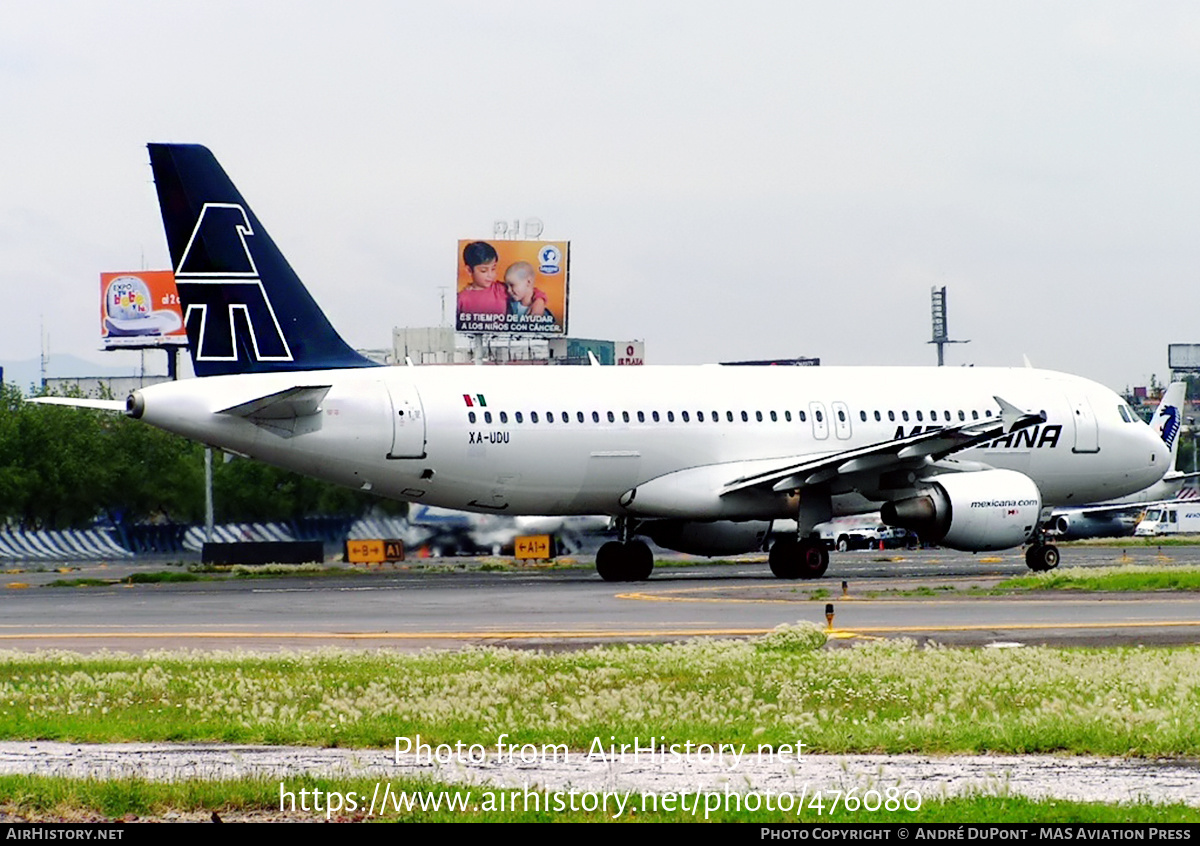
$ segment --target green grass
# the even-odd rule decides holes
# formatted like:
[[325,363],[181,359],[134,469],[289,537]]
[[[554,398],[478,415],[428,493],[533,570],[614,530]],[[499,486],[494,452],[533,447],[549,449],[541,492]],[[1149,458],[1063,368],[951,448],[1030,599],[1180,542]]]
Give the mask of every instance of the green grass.
[[1062,545],[1068,548],[1072,546],[1126,548],[1153,548],[1161,546],[1174,546],[1179,547],[1200,546],[1200,534],[1148,537],[1104,538],[1088,539],[1065,542]]
[[804,743],[806,752],[1030,753],[1035,752],[1144,756],[1196,756],[1200,747],[1200,648],[1171,648],[960,650],[917,646],[911,641],[882,641],[849,649],[813,650],[822,638],[814,627],[796,626],[755,641],[698,641],[674,645],[604,647],[556,654],[490,648],[411,654],[330,650],[300,653],[158,653],[145,656],[0,653],[0,738],[78,741],[196,741],[390,748],[396,738],[420,735],[426,743],[494,743],[505,732],[510,743],[553,743],[586,750],[595,738],[663,737],[667,742],[742,742],[750,746]]
[[[308,777],[252,778],[223,781],[184,780],[160,783],[128,778],[110,780],[74,779],[37,776],[0,776],[0,811],[28,820],[67,819],[159,819],[179,814],[206,820],[214,810],[224,819],[286,818],[300,820],[365,820],[373,797],[382,797],[386,784],[392,797],[398,792],[422,793],[442,803],[438,811],[389,802],[385,811],[377,800],[375,819],[399,822],[612,822],[618,809],[611,802],[609,812],[570,810],[571,797],[563,790],[549,795],[565,809],[539,807],[519,789],[500,788],[484,784],[465,786],[415,777],[386,777],[375,781],[357,777],[336,779]],[[697,812],[664,809],[664,795],[626,793],[622,821],[687,822],[705,820],[719,822],[863,823],[878,822],[901,823],[1200,823],[1200,809],[1178,804],[1121,803],[1113,804],[1028,799],[999,791],[952,798],[924,798],[916,809],[846,811],[840,802],[834,810],[832,793],[822,795],[824,807],[819,809],[809,793],[800,811],[791,806],[796,799],[784,800],[790,811],[767,810],[752,799],[755,810],[745,808],[746,797],[725,799],[724,788],[715,788],[708,813],[702,801]],[[315,810],[314,790],[321,790],[320,811]],[[445,809],[450,796],[455,798],[457,810]],[[578,785],[577,791],[605,788]],[[909,808],[916,806],[915,795],[909,794]],[[547,796],[538,792],[539,804]]]
[[223,568],[225,572],[229,573],[237,578],[268,578],[297,575],[306,576],[343,576],[358,572],[347,568],[331,568],[319,563],[291,564],[269,563],[258,565],[249,565],[237,564]]
[[134,573],[120,581],[124,583],[135,584],[164,583],[192,582],[199,581],[203,578],[196,574],[188,572],[177,572],[162,571],[156,572]]
[[[1200,591],[1200,565],[1142,565],[1129,563],[1103,567],[1077,567],[1006,578],[991,587],[983,587],[973,584],[963,587],[955,584],[923,585],[916,588],[868,590],[860,594],[868,598],[902,598],[948,596],[1000,596],[1032,591],[1063,590],[1106,592]],[[828,593],[819,590],[811,592],[810,599],[822,598]]]
[[48,583],[47,587],[102,587],[111,586],[119,582],[116,580],[91,578],[76,578],[74,579],[59,579]]
[[[750,751],[803,741],[805,752],[1058,752],[1145,756],[1195,756],[1200,750],[1200,648],[961,650],[918,648],[910,641],[885,641],[850,649],[826,650],[818,627],[798,624],[750,641],[698,641],[679,645],[623,646],[554,654],[486,648],[412,654],[334,650],[273,654],[165,652],[143,656],[54,652],[0,654],[0,737],[86,741],[195,741],[393,748],[396,737],[420,737],[424,743],[482,743],[491,750],[502,733],[510,744],[562,743],[582,753],[596,740],[658,737],[671,742],[745,743]],[[213,809],[226,819],[279,818],[280,779],[152,783],[143,779],[81,780],[35,776],[0,776],[0,811],[30,819],[206,817]],[[979,795],[922,801],[920,810],[833,812],[827,794],[824,811],[716,810],[713,821],[794,822],[1200,822],[1200,810],[1180,805],[1082,803],[1012,797],[1001,783]],[[396,790],[472,795],[470,811],[390,810],[380,819],[411,821],[607,821],[605,812],[481,809],[500,794],[488,785],[453,785],[400,776],[383,779]],[[357,792],[360,807],[332,815],[341,819],[361,819],[377,782],[359,777],[333,778],[283,778],[285,791]],[[634,796],[635,820],[692,821],[691,812],[661,809]],[[291,819],[325,819],[314,810],[285,814]]]
[[91,578],[60,579],[48,583],[47,587],[104,587],[122,584],[144,584],[190,582],[199,581],[206,578],[190,572],[155,571],[157,572],[138,572],[125,577],[109,579]]
[[1200,566],[1150,566],[1130,564],[1110,567],[1092,568],[1070,568],[1006,579],[997,585],[998,590],[1063,590],[1128,592],[1169,590],[1178,591],[1200,591]]

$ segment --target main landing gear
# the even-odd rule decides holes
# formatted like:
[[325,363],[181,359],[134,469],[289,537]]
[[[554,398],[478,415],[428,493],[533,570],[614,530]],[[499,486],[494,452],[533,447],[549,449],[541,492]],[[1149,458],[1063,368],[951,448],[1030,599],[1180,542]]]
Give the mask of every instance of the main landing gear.
[[654,562],[653,553],[645,542],[637,540],[623,541],[611,541],[602,545],[596,554],[596,570],[605,581],[613,582],[634,581],[643,581],[649,578],[653,570]]
[[770,549],[769,556],[769,565],[772,572],[777,578],[788,579],[814,579],[822,577],[826,572],[829,561],[829,554],[822,541],[815,538],[798,539],[793,536],[785,536],[777,539]]
[[654,566],[654,557],[649,545],[642,541],[633,539],[633,534],[636,527],[634,521],[624,517],[616,519],[619,541],[611,541],[602,545],[596,554],[596,569],[602,579],[609,582],[644,581],[650,577]]
[[1056,546],[1039,540],[1028,547],[1025,557],[1027,566],[1035,572],[1042,572],[1051,570],[1059,566],[1060,554]]

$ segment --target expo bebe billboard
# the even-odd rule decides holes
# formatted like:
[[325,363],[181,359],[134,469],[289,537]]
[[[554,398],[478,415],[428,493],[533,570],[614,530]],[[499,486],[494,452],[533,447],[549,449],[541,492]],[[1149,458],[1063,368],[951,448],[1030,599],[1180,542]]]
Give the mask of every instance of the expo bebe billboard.
[[143,348],[188,344],[173,272],[168,270],[101,273],[101,337],[105,348]]
[[458,245],[456,331],[468,333],[492,333],[538,335],[565,335],[567,331],[569,261],[569,241],[499,240],[488,241],[459,240]]

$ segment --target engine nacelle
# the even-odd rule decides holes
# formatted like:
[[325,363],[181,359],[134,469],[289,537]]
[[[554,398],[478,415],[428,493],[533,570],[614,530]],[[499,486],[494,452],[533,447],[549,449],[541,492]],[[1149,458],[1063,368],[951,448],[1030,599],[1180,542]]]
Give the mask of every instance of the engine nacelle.
[[1092,538],[1132,536],[1138,521],[1129,511],[1115,511],[1114,512],[1088,514],[1076,513],[1056,515],[1048,526],[1048,532],[1060,540],[1072,540]]
[[656,520],[641,523],[637,531],[649,537],[659,546],[679,552],[707,556],[733,555],[762,550],[771,525],[769,521],[747,521],[743,522],[725,521],[706,522],[675,520]]
[[921,539],[964,551],[1000,550],[1018,546],[1030,539],[1038,523],[1042,505],[1041,494],[1033,480],[1018,472],[1007,470],[988,470],[944,475],[928,480],[927,487],[914,497],[885,504],[881,510],[883,523],[916,531]]

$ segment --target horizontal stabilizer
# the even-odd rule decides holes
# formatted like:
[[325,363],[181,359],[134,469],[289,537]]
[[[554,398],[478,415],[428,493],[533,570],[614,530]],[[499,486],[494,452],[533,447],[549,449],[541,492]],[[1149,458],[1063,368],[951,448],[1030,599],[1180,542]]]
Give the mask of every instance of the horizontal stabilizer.
[[322,386],[302,386],[290,388],[223,409],[217,413],[257,420],[283,420],[311,416],[320,412],[320,404],[332,387],[328,385]]
[[56,397],[45,396],[29,398],[28,401],[33,403],[95,409],[99,410],[122,413],[126,411],[126,402],[122,400],[106,400],[82,398]]

